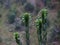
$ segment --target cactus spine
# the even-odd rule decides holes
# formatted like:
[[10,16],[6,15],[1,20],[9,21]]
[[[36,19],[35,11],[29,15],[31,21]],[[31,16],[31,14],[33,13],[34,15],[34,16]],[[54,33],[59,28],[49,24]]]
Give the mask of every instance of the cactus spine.
[[36,21],[37,31],[38,37],[39,45],[46,45],[47,37],[47,31],[45,27],[45,25],[47,17],[47,9],[42,9],[41,12],[41,18],[37,19]]

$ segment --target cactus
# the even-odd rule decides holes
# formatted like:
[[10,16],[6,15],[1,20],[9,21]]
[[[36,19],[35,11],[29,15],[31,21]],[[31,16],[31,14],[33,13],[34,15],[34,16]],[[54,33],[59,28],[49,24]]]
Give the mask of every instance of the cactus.
[[37,19],[36,22],[37,31],[38,37],[39,45],[42,45],[42,19]]
[[28,3],[26,3],[26,5],[24,7],[25,11],[28,12],[32,13],[34,10],[34,6],[32,4]]
[[41,11],[42,23],[45,24],[46,23],[47,13],[48,15],[47,9],[42,9]]
[[48,12],[47,9],[42,9],[41,14],[42,12],[42,17],[41,15],[42,19],[42,25],[43,33],[42,31],[43,35],[43,41],[44,45],[46,45],[47,37],[47,30],[46,29],[47,17]]
[[20,41],[18,32],[15,32],[14,35],[16,42],[18,45],[21,45],[21,42]]
[[47,37],[47,32],[46,28],[47,20],[47,12],[48,14],[47,9],[42,9],[41,12],[41,18],[39,17],[36,21],[37,31],[38,37],[39,45],[46,45]]
[[9,13],[7,17],[8,17],[8,22],[11,24],[15,22],[15,20],[16,14],[14,13]]
[[29,13],[25,13],[23,16],[23,18],[22,18],[25,26],[26,28],[25,33],[26,31],[26,44],[29,45],[30,45],[29,42],[29,35],[30,37],[29,32],[29,17],[30,19]]

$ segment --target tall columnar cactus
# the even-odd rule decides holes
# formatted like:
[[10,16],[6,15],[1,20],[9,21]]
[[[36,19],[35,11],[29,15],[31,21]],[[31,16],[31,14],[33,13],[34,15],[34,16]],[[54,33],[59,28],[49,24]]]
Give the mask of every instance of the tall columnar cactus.
[[29,20],[30,16],[29,15],[31,14],[27,13],[24,13],[23,18],[22,18],[25,26],[26,28],[25,33],[26,31],[26,44],[29,45],[30,45],[29,42]]
[[42,19],[37,19],[36,22],[37,31],[38,37],[39,45],[42,45]]
[[41,11],[42,23],[45,24],[46,23],[47,13],[48,15],[47,9],[42,9]]
[[47,32],[46,28],[47,18],[47,12],[48,14],[47,9],[42,9],[41,14],[42,12],[42,23],[43,35],[43,39],[44,45],[46,45],[47,37]]
[[21,45],[18,32],[15,32],[14,35],[16,42],[18,45]]

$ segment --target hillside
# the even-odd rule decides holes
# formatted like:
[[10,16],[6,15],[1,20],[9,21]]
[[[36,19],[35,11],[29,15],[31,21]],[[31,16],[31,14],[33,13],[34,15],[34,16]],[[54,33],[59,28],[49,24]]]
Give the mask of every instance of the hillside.
[[[40,13],[41,9],[46,8],[48,9],[48,17],[47,17],[49,21],[49,27],[46,29],[48,30],[47,33],[48,31],[47,37],[48,41],[47,39],[47,45],[60,45],[60,36],[59,34],[58,36],[58,31],[60,35],[60,24],[59,21],[60,23],[60,18],[57,17],[58,13],[59,8],[60,10],[59,5],[60,4],[57,0],[57,3],[54,3],[54,0],[52,4],[52,1],[51,3],[47,3],[47,6],[44,6],[44,4],[41,0],[39,3],[39,0],[36,1],[36,5],[34,2],[33,6],[30,1],[30,5],[28,2],[31,0],[28,1],[24,0],[26,1],[18,0],[0,0],[0,45],[17,45],[17,44],[14,38],[14,32],[18,32],[20,37],[20,39],[22,43],[22,45],[26,45],[26,41],[24,40],[26,40],[25,35],[25,28],[21,21],[21,16],[26,12],[30,13],[31,15],[31,21],[29,22],[30,26],[29,28],[30,38],[30,45],[38,45],[38,43],[37,30],[35,24],[35,19],[36,21],[37,17],[41,16],[41,11]],[[9,20],[8,15],[13,14],[14,16],[13,12],[14,13],[16,14],[15,21],[14,23],[10,24],[8,20],[8,18]],[[20,28],[16,29],[16,25],[20,26],[18,27]],[[29,4],[28,7],[25,8],[25,7],[28,3]],[[33,0],[32,4],[34,1],[36,0]],[[12,17],[11,20],[13,20]]]

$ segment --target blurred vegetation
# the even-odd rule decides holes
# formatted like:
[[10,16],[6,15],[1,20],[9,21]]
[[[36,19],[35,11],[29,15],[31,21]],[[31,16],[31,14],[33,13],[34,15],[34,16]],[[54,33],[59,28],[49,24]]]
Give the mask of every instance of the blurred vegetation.
[[28,3],[24,6],[25,11],[27,12],[31,12],[31,14],[34,10],[34,6],[32,4]]
[[15,20],[16,14],[14,13],[9,13],[8,18],[8,22],[11,24],[15,22]]

